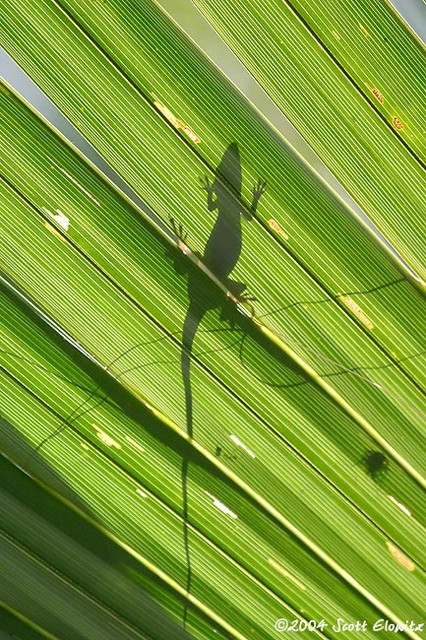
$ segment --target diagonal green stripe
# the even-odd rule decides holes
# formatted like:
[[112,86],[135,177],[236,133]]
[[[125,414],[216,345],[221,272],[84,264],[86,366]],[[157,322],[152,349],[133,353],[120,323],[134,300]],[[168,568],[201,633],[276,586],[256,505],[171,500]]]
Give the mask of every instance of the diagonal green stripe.
[[[144,307],[149,299],[153,315],[173,333],[180,332],[185,312],[185,295],[182,291],[180,312],[176,306],[179,297],[173,296],[159,312],[163,294],[158,288],[154,295],[156,283],[162,282],[162,290],[169,290],[176,278],[170,275],[164,280],[165,270],[158,263],[163,261],[161,248],[157,249],[157,256],[143,248],[142,238],[136,240],[142,231],[128,214],[118,219],[118,209],[115,214],[112,233],[108,232],[113,220],[104,217],[106,213],[82,192],[73,182],[71,186],[72,201],[62,189],[64,174],[57,168],[65,166],[67,176],[73,176],[77,168],[73,162],[61,156],[59,163],[46,156],[41,163],[37,145],[32,150],[28,142],[25,149],[25,163],[30,161],[29,150],[32,155],[33,171],[37,171],[31,181],[32,172],[28,171],[18,180],[28,194],[42,211],[47,207],[48,211],[54,212],[58,204],[72,216],[69,234],[103,269],[121,282],[123,287]],[[363,411],[367,408],[375,423],[379,416],[381,428],[385,416],[389,415],[389,427],[386,431],[386,438],[394,441],[398,449],[405,448],[404,455],[411,450],[412,459],[418,461],[418,449],[422,449],[416,429],[411,432],[412,441],[408,440],[401,446],[398,425],[406,431],[412,422],[421,434],[424,423],[421,414],[424,405],[423,398],[411,390],[401,377],[382,361],[377,362],[377,352],[369,350],[369,354],[379,366],[374,379],[382,391],[366,383],[365,377],[350,374],[333,376],[329,378],[340,392],[343,388],[357,404],[362,403]],[[282,317],[285,324],[279,326],[288,334],[289,330],[297,338],[296,346],[300,347],[300,331],[303,326],[303,339],[310,342],[314,339],[316,348],[314,358],[324,350],[324,326],[330,326],[333,340],[342,340],[341,355],[348,347],[348,338],[352,339],[352,353],[358,353],[367,346],[362,341],[362,335],[357,335],[337,311],[317,305],[312,307],[315,315],[304,317],[305,308],[297,307],[290,311],[291,315]],[[10,177],[17,180],[22,159],[18,158],[10,164],[16,152],[5,135],[3,148],[8,151],[5,167],[10,166]],[[19,108],[19,119],[11,124],[10,131],[21,123],[28,123],[29,129],[22,130],[19,140],[32,140],[26,131],[37,132],[35,120]],[[294,287],[294,298],[306,295],[307,281],[301,282],[296,271],[294,281],[288,281],[287,288]],[[160,273],[144,284],[147,277],[147,255],[151,256],[150,269]],[[41,144],[51,144],[52,138],[45,129]],[[384,414],[384,391],[390,395],[387,403],[388,413]],[[181,316],[182,320],[170,318],[170,309]],[[334,367],[325,372],[329,375],[339,373],[339,369]],[[322,368],[334,365],[324,360],[320,363]],[[316,331],[312,319],[321,322]],[[99,202],[110,196],[98,195]],[[47,192],[47,184],[52,184],[52,192]],[[105,245],[109,247],[107,257],[104,252]],[[81,162],[77,169],[81,175]],[[88,212],[83,219],[83,210]],[[46,219],[50,219],[48,214],[44,213]],[[43,184],[43,197],[40,189]],[[296,318],[299,325],[293,324]],[[87,189],[93,191],[94,185]]]
[[279,107],[303,136],[386,238],[421,278],[425,279],[424,251],[425,241],[424,221],[425,213],[424,170],[370,106],[283,0],[270,0],[263,2],[239,0],[231,5],[224,1],[194,0],[194,4],[202,10],[225,40]]
[[351,4],[342,0],[334,0],[320,6],[303,0],[287,0],[287,4],[294,8],[336,61],[350,76],[353,82],[407,146],[424,161],[425,156],[424,119],[424,87],[426,83],[426,66],[424,46],[387,0],[372,1],[368,0]]

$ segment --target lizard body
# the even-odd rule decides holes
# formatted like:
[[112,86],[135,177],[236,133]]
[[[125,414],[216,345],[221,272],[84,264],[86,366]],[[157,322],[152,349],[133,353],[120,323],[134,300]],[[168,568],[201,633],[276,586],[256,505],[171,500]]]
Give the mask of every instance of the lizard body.
[[[218,210],[218,216],[205,246],[201,261],[234,296],[240,297],[247,285],[230,280],[229,276],[237,263],[242,249],[242,232],[241,217],[244,216],[249,221],[256,210],[258,202],[265,189],[265,183],[259,180],[252,192],[253,198],[249,213],[241,203],[242,170],[237,143],[231,143],[227,148],[216,171],[216,177],[212,184],[206,176],[202,187],[207,193],[207,207],[210,212]],[[189,305],[183,325],[182,340],[181,367],[185,390],[187,433],[192,437],[193,432],[192,415],[192,397],[189,373],[193,342],[198,328],[206,312],[223,305],[223,295],[219,294],[208,299],[203,295],[201,275],[194,269],[188,277],[188,289]]]
[[[265,189],[265,183],[259,180],[253,191],[253,199],[249,213],[241,203],[242,172],[238,147],[237,143],[231,143],[226,150],[216,171],[216,177],[212,184],[206,176],[201,187],[207,192],[207,207],[210,212],[217,210],[218,215],[207,242],[202,256],[198,256],[200,261],[228,290],[235,298],[240,297],[247,285],[232,281],[229,277],[237,263],[242,249],[242,231],[241,216],[250,220],[256,210],[258,202]],[[191,269],[188,278],[188,290],[189,304],[183,325],[181,357],[181,369],[184,386],[187,434],[192,438],[193,434],[193,403],[190,374],[190,365],[194,339],[199,326],[206,312],[224,305],[224,296],[218,287],[216,293],[207,298],[205,292],[205,275],[201,269]],[[187,567],[187,575],[186,592],[190,594],[191,580],[191,563],[189,546],[187,520],[188,516],[188,490],[187,483],[189,460],[185,457],[182,462],[181,476],[182,480],[183,515],[184,525],[183,536]],[[184,252],[186,247],[181,226],[178,231],[172,219],[174,231],[181,241],[180,245]],[[186,626],[187,604],[184,604],[183,625]],[[216,450],[216,455],[222,454],[219,446]]]

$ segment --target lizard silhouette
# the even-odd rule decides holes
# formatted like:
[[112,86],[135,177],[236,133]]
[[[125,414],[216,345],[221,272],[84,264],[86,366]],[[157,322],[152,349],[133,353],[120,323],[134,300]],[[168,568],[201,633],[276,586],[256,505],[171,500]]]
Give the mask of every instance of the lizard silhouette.
[[[218,211],[218,216],[208,239],[202,256],[196,254],[201,264],[205,267],[225,286],[235,299],[242,298],[247,285],[230,280],[230,275],[237,263],[242,249],[242,233],[241,216],[249,220],[256,211],[259,200],[265,189],[267,183],[259,179],[252,191],[252,202],[249,212],[243,205],[241,199],[242,173],[238,144],[233,142],[227,148],[215,172],[216,176],[212,183],[207,176],[202,181],[202,187],[207,193],[207,207],[209,212]],[[202,267],[190,269],[188,279],[188,291],[189,305],[184,321],[182,335],[181,369],[184,386],[187,434],[192,438],[193,434],[193,403],[190,374],[190,365],[194,339],[203,317],[208,311],[227,304],[223,294],[219,288],[207,297],[205,290],[205,275]],[[190,594],[191,578],[191,567],[187,524],[188,516],[188,495],[187,480],[189,461],[185,457],[182,462],[182,492],[183,500],[184,544],[187,567],[187,575],[186,592]],[[172,218],[173,230],[180,240],[180,247],[184,252],[186,237],[180,224],[178,229]],[[185,263],[177,261],[175,265],[178,272],[185,272]],[[187,599],[184,606],[183,625],[186,626],[187,612]],[[220,456],[222,451],[221,447],[216,447],[216,455]],[[221,320],[226,318],[225,306],[222,311]]]
[[[216,177],[212,183],[205,176],[202,187],[207,193],[207,207],[210,212],[218,210],[218,216],[208,239],[202,256],[197,256],[202,264],[237,298],[241,298],[247,285],[233,281],[229,277],[237,263],[242,249],[242,233],[241,216],[250,221],[256,210],[260,197],[265,192],[266,182],[259,179],[252,191],[253,198],[250,210],[246,209],[241,201],[242,172],[238,144],[233,142],[227,148],[216,171]],[[185,393],[187,434],[192,437],[193,432],[192,409],[192,397],[190,381],[190,363],[194,339],[198,328],[204,316],[208,311],[226,304],[223,295],[218,288],[217,295],[212,295],[208,300],[203,290],[204,278],[198,270],[193,269],[189,272],[188,283],[189,306],[184,321],[182,335],[181,368],[184,383]],[[181,226],[178,230],[172,220],[174,231],[181,240],[186,240]],[[222,318],[227,316],[223,313]]]

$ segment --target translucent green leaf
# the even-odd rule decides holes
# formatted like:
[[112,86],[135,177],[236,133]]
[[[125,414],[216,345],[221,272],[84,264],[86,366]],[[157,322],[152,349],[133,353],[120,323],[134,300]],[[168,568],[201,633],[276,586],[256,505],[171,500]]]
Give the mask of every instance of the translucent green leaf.
[[[270,0],[266,2],[239,0],[231,4],[223,0],[194,0],[194,4],[198,6],[283,112],[313,148],[386,238],[419,276],[425,281],[424,247],[426,243],[424,219],[425,215],[424,171],[422,165],[402,143],[388,124],[382,120],[304,24],[283,0]],[[399,33],[395,47],[404,47]],[[388,29],[381,21],[374,30]],[[424,76],[425,68],[424,62],[418,72]],[[340,24],[335,24],[335,29],[340,34]],[[394,114],[401,122],[405,116]],[[415,65],[414,59],[406,62]],[[364,37],[360,31],[358,38]]]

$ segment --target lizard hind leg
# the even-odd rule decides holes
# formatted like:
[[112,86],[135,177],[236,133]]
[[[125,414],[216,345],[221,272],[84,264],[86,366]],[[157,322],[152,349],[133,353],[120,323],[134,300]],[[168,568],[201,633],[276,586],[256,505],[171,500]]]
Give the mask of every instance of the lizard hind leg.
[[243,283],[231,280],[232,279],[227,279],[227,280],[226,284],[228,289],[236,298],[240,298],[243,293],[247,288],[247,285]]
[[228,290],[233,295],[228,297],[223,307],[220,317],[221,320],[228,321],[232,329],[234,328],[237,319],[240,315],[237,306],[238,303],[249,303],[251,315],[254,315],[254,309],[250,303],[252,301],[256,301],[255,297],[249,295],[244,291],[248,288],[244,283],[233,281],[228,279],[227,282]]
[[238,302],[243,303],[249,303],[257,300],[257,298],[251,295],[246,291],[247,285],[243,283],[234,281],[228,279],[227,282],[228,289],[233,296],[238,299]]

